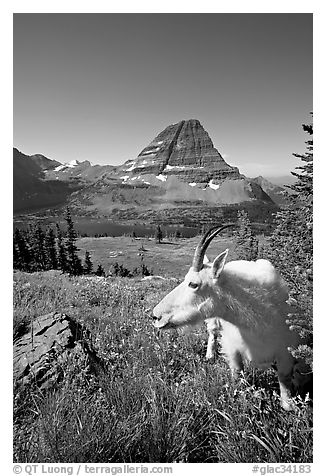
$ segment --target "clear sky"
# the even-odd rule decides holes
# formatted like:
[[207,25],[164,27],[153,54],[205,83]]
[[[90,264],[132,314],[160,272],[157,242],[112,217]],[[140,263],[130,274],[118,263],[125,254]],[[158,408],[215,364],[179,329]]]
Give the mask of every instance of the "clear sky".
[[196,118],[200,121],[227,162],[249,176],[263,175],[272,176],[287,174],[301,162],[292,156],[292,152],[304,152],[306,136],[301,127],[302,123],[309,122],[312,109],[312,14],[219,14],[14,14],[14,146],[28,155],[38,153],[62,162],[78,159],[100,164],[120,164],[135,157],[166,126],[184,119]]

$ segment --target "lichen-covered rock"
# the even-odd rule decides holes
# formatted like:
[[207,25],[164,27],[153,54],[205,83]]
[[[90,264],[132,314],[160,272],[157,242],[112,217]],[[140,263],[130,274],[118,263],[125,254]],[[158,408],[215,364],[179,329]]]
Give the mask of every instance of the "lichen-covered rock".
[[147,147],[143,149],[136,159],[127,161],[120,169],[121,172],[133,175],[152,174],[176,175],[180,180],[188,182],[193,182],[205,184],[213,180],[219,181],[227,179],[237,179],[242,178],[237,167],[233,167],[227,164],[219,152],[214,146],[208,134],[198,120],[194,119],[180,121],[179,123],[170,125],[159,134],[155,138]]
[[14,379],[15,383],[20,383],[27,384],[32,382],[43,388],[55,383],[60,377],[62,368],[67,357],[73,354],[79,355],[82,354],[87,360],[92,361],[98,360],[95,354],[90,348],[86,338],[87,332],[81,325],[77,323],[65,314],[53,312],[52,313],[38,317],[32,322],[30,330],[16,341],[14,345],[13,362]]

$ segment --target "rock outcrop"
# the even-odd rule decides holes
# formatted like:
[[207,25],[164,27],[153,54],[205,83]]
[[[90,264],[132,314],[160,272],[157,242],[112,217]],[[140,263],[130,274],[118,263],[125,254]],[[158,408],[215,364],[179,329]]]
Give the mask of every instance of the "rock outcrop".
[[127,161],[120,169],[121,172],[130,174],[133,176],[147,174],[174,176],[183,181],[194,183],[208,184],[211,180],[217,183],[222,180],[229,179],[238,179],[242,177],[237,167],[233,167],[227,164],[219,152],[214,146],[208,134],[198,120],[194,119],[183,120],[176,124],[170,125],[159,134],[155,138],[149,145],[142,150],[136,159]]
[[13,361],[14,379],[15,383],[19,383],[28,384],[32,382],[43,388],[49,387],[59,380],[65,360],[68,356],[80,354],[92,363],[99,363],[95,354],[90,348],[89,344],[86,338],[87,333],[85,329],[65,314],[52,312],[52,313],[36,318],[32,324],[29,332],[25,334],[16,341],[14,345]]

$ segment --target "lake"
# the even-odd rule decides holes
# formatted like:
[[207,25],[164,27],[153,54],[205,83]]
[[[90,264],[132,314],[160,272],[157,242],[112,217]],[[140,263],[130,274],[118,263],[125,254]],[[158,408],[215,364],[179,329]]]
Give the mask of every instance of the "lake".
[[[129,235],[134,232],[137,237],[155,236],[156,227],[147,225],[137,224],[121,224],[110,221],[106,219],[97,219],[87,218],[73,217],[74,227],[78,234],[82,236],[95,236],[100,235],[116,237],[117,236]],[[62,230],[66,230],[66,224],[65,220],[53,218],[35,219],[29,221],[26,219],[14,219],[14,228],[27,229],[30,222],[39,224],[43,228],[54,227],[57,222]],[[188,238],[196,236],[199,232],[198,228],[187,227],[181,226],[161,226],[164,236],[173,234],[179,231],[182,237]]]

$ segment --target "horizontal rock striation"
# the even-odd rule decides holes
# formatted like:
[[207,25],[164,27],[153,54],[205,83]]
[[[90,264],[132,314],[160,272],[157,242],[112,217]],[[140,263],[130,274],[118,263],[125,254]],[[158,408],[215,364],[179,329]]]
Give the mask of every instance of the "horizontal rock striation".
[[180,121],[179,123],[170,125],[159,134],[155,138],[148,146],[144,148],[135,160],[128,161],[121,167],[120,171],[134,175],[144,174],[167,175],[175,175],[182,181],[206,184],[212,180],[219,182],[228,179],[237,179],[242,178],[237,167],[233,167],[227,164],[216,148],[214,148],[212,141],[207,133],[199,121],[194,119]]
[[[50,168],[48,161],[38,155],[31,159],[14,150],[14,206],[16,211],[38,206],[42,208],[51,205],[56,205],[57,194],[52,197],[58,189],[64,189],[60,196],[61,204],[66,202],[74,213],[81,216],[104,216],[114,218],[122,216],[131,220],[151,216],[152,211],[163,209],[176,209],[176,217],[182,208],[201,207],[224,207],[249,202],[260,208],[263,203],[274,209],[274,204],[267,189],[258,180],[249,179],[240,173],[238,168],[227,164],[220,153],[214,146],[210,137],[198,120],[190,119],[169,125],[152,140],[135,159],[130,160],[119,166],[107,166],[93,165],[89,161],[79,162],[75,160]],[[36,165],[41,161],[43,169]]]

